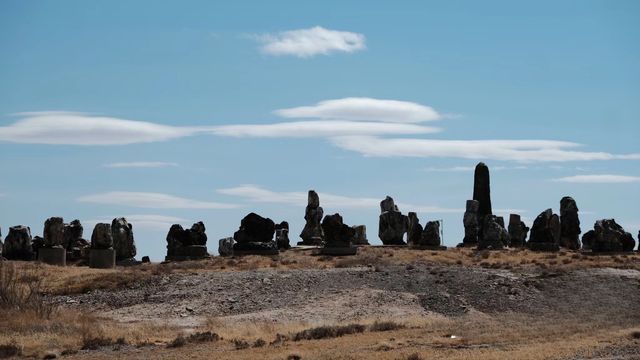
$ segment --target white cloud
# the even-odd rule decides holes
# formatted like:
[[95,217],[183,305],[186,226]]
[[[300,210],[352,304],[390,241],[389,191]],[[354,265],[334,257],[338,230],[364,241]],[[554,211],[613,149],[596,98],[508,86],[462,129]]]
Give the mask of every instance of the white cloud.
[[640,182],[640,176],[628,176],[622,175],[602,174],[600,175],[578,175],[559,178],[552,180],[557,182],[580,183],[625,183]]
[[344,121],[302,121],[298,122],[288,122],[269,124],[248,124],[219,126],[211,130],[211,133],[222,136],[243,137],[269,137],[273,138],[294,137],[328,137],[358,135],[401,135],[434,133],[440,131],[438,128],[409,124]]
[[110,168],[153,168],[170,167],[174,167],[179,165],[177,163],[169,162],[147,162],[140,161],[136,162],[120,162],[105,164],[102,166]]
[[121,215],[107,216],[96,219],[83,220],[82,223],[85,228],[85,232],[89,230],[89,235],[96,223],[111,223],[112,219],[118,217],[125,217],[129,223],[133,224],[134,235],[137,228],[138,229],[147,229],[149,230],[168,231],[171,225],[176,224],[188,224],[189,220],[173,216],[157,215],[150,215],[146,214],[138,215]]
[[585,152],[566,149],[579,147],[580,144],[562,141],[544,140],[445,140],[393,138],[389,139],[367,136],[346,136],[332,138],[333,143],[337,146],[344,149],[358,152],[366,156],[387,157],[461,158],[479,160],[493,160],[527,162],[536,162],[540,161],[553,162],[624,159],[640,159],[640,154],[619,155],[602,152]]
[[[475,170],[475,166],[455,166],[451,167],[428,167],[423,170],[430,172],[471,172]],[[527,166],[490,166],[490,171],[514,170],[520,170],[527,169]]]
[[285,31],[274,34],[266,34],[255,36],[258,41],[262,43],[261,51],[270,55],[291,55],[303,58],[312,57],[318,55],[327,55],[332,53],[341,52],[351,53],[365,49],[365,35],[352,32],[332,30],[317,26],[311,28]]
[[112,192],[93,194],[80,197],[76,199],[79,202],[93,203],[109,205],[127,206],[132,207],[162,209],[226,209],[237,208],[238,206],[234,204],[201,201],[197,200],[189,199],[161,193],[141,192],[113,191]]
[[[263,203],[285,204],[303,207],[307,205],[307,192],[277,192],[265,189],[259,186],[248,184],[236,187],[223,189],[218,189],[217,192],[226,195],[241,197],[250,202]],[[374,209],[379,211],[380,203],[384,196],[380,198],[364,197],[351,197],[320,192],[318,192],[323,207],[340,209],[343,208],[353,208]],[[399,202],[395,202],[403,212],[413,211],[427,213],[464,212],[464,209],[460,209],[444,208],[436,206],[417,205]]]
[[163,141],[193,135],[204,130],[194,127],[180,127],[164,125],[148,122],[136,121],[69,112],[31,112],[16,114],[24,117],[15,123],[8,126],[0,127],[0,141],[19,143],[42,144],[91,145],[120,145],[136,143]]
[[276,110],[274,113],[282,117],[289,118],[307,118],[337,120],[364,121],[376,121],[396,123],[413,123],[437,120],[442,119],[443,116],[430,107],[413,102],[359,97],[350,97],[346,98],[322,101],[310,106],[306,106],[283,109]]

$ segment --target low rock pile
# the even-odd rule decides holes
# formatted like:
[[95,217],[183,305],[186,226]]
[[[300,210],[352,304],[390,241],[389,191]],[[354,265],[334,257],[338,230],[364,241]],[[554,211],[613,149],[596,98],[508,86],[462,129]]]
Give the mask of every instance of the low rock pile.
[[352,246],[351,241],[356,231],[351,227],[343,223],[342,215],[337,214],[325,216],[322,222],[322,226],[325,239],[325,245],[321,250],[321,254],[326,255],[338,256],[347,255],[355,255],[357,251],[357,248]]
[[266,218],[254,213],[250,213],[241,220],[241,224],[239,230],[235,232],[233,237],[236,243],[233,246],[234,255],[254,254],[259,255],[274,255],[279,253],[278,246],[274,240],[275,224],[270,218]]
[[180,224],[173,224],[170,228],[166,238],[167,244],[167,254],[165,258],[166,261],[179,261],[201,259],[209,257],[206,244],[207,240],[206,229],[204,224],[201,220],[200,222],[194,223],[190,229],[184,229]]

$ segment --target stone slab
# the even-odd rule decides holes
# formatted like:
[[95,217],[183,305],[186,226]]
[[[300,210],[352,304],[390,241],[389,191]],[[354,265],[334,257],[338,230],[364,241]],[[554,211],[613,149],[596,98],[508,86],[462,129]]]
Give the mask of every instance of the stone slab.
[[116,254],[115,250],[111,248],[112,249],[90,249],[89,258],[89,264],[90,268],[94,268],[105,269],[115,268],[116,260]]
[[66,265],[66,250],[62,247],[54,247],[50,248],[42,248],[38,249],[38,261],[47,264],[51,265],[64,266]]

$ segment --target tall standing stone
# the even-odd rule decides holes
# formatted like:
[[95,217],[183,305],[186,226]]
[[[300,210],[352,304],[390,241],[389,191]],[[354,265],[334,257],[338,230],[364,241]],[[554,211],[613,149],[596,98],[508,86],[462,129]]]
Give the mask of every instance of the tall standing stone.
[[483,220],[486,215],[491,215],[492,211],[490,191],[490,181],[489,168],[482,161],[476,165],[474,175],[474,184],[473,199],[479,202],[478,217],[479,224],[482,226]]
[[119,218],[114,218],[111,225],[112,236],[116,253],[116,261],[130,260],[136,257],[136,248],[133,234],[132,225],[123,217]]
[[71,250],[75,247],[83,247],[87,245],[86,240],[82,239],[84,231],[83,227],[80,221],[76,219],[67,224],[64,225],[64,246],[67,250]]
[[116,255],[113,246],[113,238],[111,228],[111,224],[107,223],[99,223],[94,226],[91,238],[91,244],[89,264],[91,268],[111,268],[115,267]]
[[9,228],[9,232],[6,237],[2,250],[2,256],[9,260],[21,260],[30,261],[34,259],[34,254],[32,244],[32,238],[30,228],[26,226],[18,225]]
[[379,217],[379,237],[384,245],[406,245],[403,238],[408,226],[408,218],[400,212],[394,201],[391,197],[387,196],[380,204],[381,210],[381,214]]
[[479,202],[476,200],[466,200],[466,209],[463,218],[463,222],[465,234],[463,242],[457,246],[476,246],[478,242],[479,238],[479,234],[480,228],[478,210],[479,212]]
[[407,241],[408,245],[420,245],[423,231],[422,225],[419,222],[416,212],[409,212],[407,218]]
[[277,247],[281,250],[285,250],[291,248],[290,241],[288,236],[289,232],[289,224],[287,221],[283,221],[279,224],[275,224],[275,235]]
[[308,205],[306,206],[304,218],[306,222],[304,227],[300,235],[303,241],[298,243],[300,245],[322,245],[324,237],[321,222],[324,214],[323,209],[320,205],[320,200],[318,194],[313,190],[309,190],[308,195]]
[[48,264],[62,266],[66,265],[66,249],[64,246],[64,229],[65,225],[63,219],[60,217],[51,217],[46,220],[44,224],[43,237],[43,242],[42,247],[38,249],[37,254],[38,261]]
[[508,228],[508,232],[510,236],[510,242],[509,246],[514,247],[521,247],[525,246],[527,234],[529,229],[521,219],[520,215],[516,214],[510,214]]
[[573,198],[566,196],[561,199],[560,204],[560,211],[561,233],[560,246],[574,250],[580,249],[580,243],[579,236],[581,232],[578,214],[579,210],[575,201]]

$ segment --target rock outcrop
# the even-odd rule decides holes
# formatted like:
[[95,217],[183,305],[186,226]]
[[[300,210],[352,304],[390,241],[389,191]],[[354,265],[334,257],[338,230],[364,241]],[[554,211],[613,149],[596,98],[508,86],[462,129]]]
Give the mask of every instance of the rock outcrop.
[[170,228],[166,238],[167,244],[167,254],[165,259],[169,261],[177,261],[199,259],[209,257],[206,246],[207,240],[206,229],[204,224],[201,220],[200,222],[194,223],[190,229],[184,229],[181,225],[177,224],[172,225]]
[[552,209],[547,209],[538,215],[534,221],[531,229],[530,238],[527,244],[528,248],[535,251],[555,251],[559,250],[560,226],[560,221],[557,214],[553,214]]
[[34,254],[32,244],[32,238],[30,228],[26,226],[19,225],[17,226],[10,227],[2,248],[2,256],[9,260],[22,260],[29,261],[34,259]]
[[418,246],[422,243],[423,229],[415,212],[409,212],[407,218],[407,244],[410,246]]
[[238,231],[234,232],[234,237],[235,243],[233,247],[235,255],[242,254],[260,254],[269,255],[278,253],[278,247],[274,240],[275,224],[270,218],[266,218],[254,213],[250,213],[241,220],[241,224]]
[[50,248],[57,247],[64,247],[64,223],[63,218],[59,217],[51,217],[46,220],[44,224],[43,236],[44,240],[44,247]]
[[464,214],[463,221],[465,235],[462,243],[457,246],[475,246],[478,244],[480,227],[479,220],[479,202],[476,200],[466,200],[466,209]]
[[309,190],[308,195],[308,205],[306,206],[304,218],[306,222],[300,236],[303,240],[297,244],[302,245],[322,245],[324,237],[322,230],[321,223],[324,214],[323,209],[320,205],[320,200],[318,194],[313,190]]
[[379,230],[378,235],[384,245],[406,245],[403,238],[408,226],[408,221],[407,217],[401,213],[391,197],[387,196],[380,204],[381,210],[381,214],[379,217]]
[[228,257],[233,255],[233,247],[234,241],[232,237],[228,237],[219,240],[218,252],[220,256]]
[[83,237],[84,230],[80,221],[76,219],[67,224],[64,225],[64,245],[67,250],[70,251],[75,248],[82,248],[90,245],[85,239],[84,241]]
[[518,248],[525,246],[526,242],[526,238],[529,231],[530,230],[521,219],[520,215],[516,214],[510,214],[509,220],[508,231],[510,239],[509,246]]
[[579,236],[581,232],[577,204],[573,198],[566,196],[561,199],[560,204],[560,219],[561,225],[560,246],[577,251],[581,246]]
[[626,252],[633,251],[635,247],[635,241],[630,233],[625,231],[622,226],[616,223],[614,219],[603,219],[595,222],[593,237],[591,240],[591,248],[594,253],[607,252]]
[[441,243],[442,242],[440,232],[440,221],[428,221],[425,225],[420,241],[418,246],[425,248],[436,250],[443,250],[447,247],[443,247]]
[[484,217],[484,222],[482,228],[483,233],[480,237],[478,244],[478,250],[488,249],[489,250],[496,250],[503,249],[510,241],[510,236],[508,232],[504,227],[504,221],[502,218],[489,214]]
[[288,236],[289,232],[289,225],[287,221],[283,221],[279,224],[275,224],[275,238],[278,249],[285,250],[291,248],[290,241]]
[[325,244],[320,254],[337,256],[342,255],[354,255],[358,248],[352,247],[351,240],[355,234],[355,230],[351,227],[345,224],[344,224],[342,216],[336,213],[336,214],[325,216],[322,222],[322,226],[325,239]]
[[113,219],[111,225],[112,236],[114,244],[114,248],[116,251],[116,260],[118,261],[129,260],[135,258],[137,252],[132,228],[132,224],[128,223],[124,217]]
[[366,233],[366,226],[364,225],[356,225],[351,227],[354,229],[354,236],[352,240],[352,244],[355,245],[369,245],[369,244]]
[[94,228],[92,233],[91,240],[91,249],[113,249],[113,239],[111,229],[111,225],[107,223],[97,223]]

